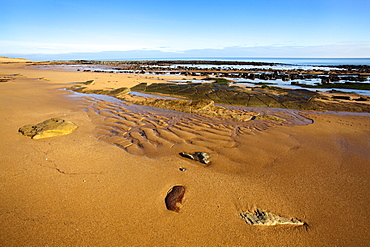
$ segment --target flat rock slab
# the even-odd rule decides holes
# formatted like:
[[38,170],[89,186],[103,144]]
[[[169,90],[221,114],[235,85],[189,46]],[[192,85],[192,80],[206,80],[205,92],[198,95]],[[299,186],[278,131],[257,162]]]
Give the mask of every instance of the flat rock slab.
[[261,209],[257,209],[253,212],[249,213],[242,213],[241,212],[240,217],[245,220],[246,223],[250,225],[263,225],[267,226],[282,225],[304,225],[305,223],[300,221],[296,219],[290,219],[272,214],[272,213],[260,210]]
[[[72,90],[76,92],[90,94],[99,94],[106,95],[119,98],[124,96],[130,93],[131,92],[130,88],[124,87],[113,89],[90,89],[87,87],[79,85],[75,85],[66,89],[71,90]],[[89,85],[94,85],[92,84],[88,84],[84,83],[82,84]]]
[[37,124],[36,125],[32,124],[25,125],[21,127],[18,131],[22,133],[22,134],[26,136],[30,136],[33,139],[38,139],[68,134],[74,131],[77,127],[75,124],[69,121],[57,118],[52,118]]

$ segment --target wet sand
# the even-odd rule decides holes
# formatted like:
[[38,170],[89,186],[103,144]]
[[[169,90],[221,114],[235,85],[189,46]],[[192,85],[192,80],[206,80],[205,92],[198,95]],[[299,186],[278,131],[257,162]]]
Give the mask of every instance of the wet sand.
[[[66,87],[68,82],[96,80],[94,87],[132,86],[147,79],[137,76],[22,69],[23,64],[0,64],[0,75],[12,78],[6,82],[0,82],[1,127],[0,158],[0,246],[239,246],[365,246],[370,242],[369,227],[367,216],[369,209],[370,116],[315,114],[303,114],[313,122],[293,126],[262,122],[243,125],[180,113],[160,111],[89,97],[71,97],[72,93],[58,89]],[[33,140],[18,133],[18,128],[26,124],[39,122],[52,117],[62,118],[74,122],[79,128],[67,136]],[[257,208],[285,217],[298,219],[308,224],[304,226],[254,226],[246,224],[238,215],[243,212],[251,211]],[[184,186],[185,192],[179,212],[166,209],[165,197],[173,186]],[[190,152],[201,151],[211,154],[211,164],[206,166],[178,155],[181,151]]]

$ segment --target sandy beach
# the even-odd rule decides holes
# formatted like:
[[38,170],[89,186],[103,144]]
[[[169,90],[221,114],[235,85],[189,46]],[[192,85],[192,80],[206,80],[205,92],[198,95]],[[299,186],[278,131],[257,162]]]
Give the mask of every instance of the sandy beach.
[[[89,96],[80,96],[64,89],[74,82],[94,80],[96,89],[130,87],[142,82],[150,83],[164,81],[170,77],[136,75],[44,70],[27,68],[24,60],[0,60],[0,77],[10,79],[0,83],[0,114],[2,121],[0,149],[0,246],[367,246],[370,242],[368,216],[370,201],[370,151],[370,116],[355,114],[302,113],[308,124],[295,125],[271,124],[241,124],[181,113],[169,113]],[[37,123],[55,117],[71,121],[79,127],[69,135],[34,140],[17,132],[22,125]],[[244,212],[252,211],[257,208],[285,217],[303,221],[305,226],[259,226],[247,224],[239,215]],[[186,189],[179,212],[167,210],[164,198],[173,186],[182,186]],[[211,164],[207,166],[179,155],[180,152],[198,152],[209,152]],[[135,142],[127,143],[127,134]]]

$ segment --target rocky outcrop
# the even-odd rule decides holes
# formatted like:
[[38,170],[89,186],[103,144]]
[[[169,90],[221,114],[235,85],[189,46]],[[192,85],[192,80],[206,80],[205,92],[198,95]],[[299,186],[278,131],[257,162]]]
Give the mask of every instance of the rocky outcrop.
[[88,87],[77,85],[75,85],[66,89],[81,93],[94,94],[110,95],[109,96],[120,98],[122,96],[130,93],[130,88],[124,87],[119,88],[115,89],[99,89],[93,90],[95,89],[89,89]]
[[261,209],[257,209],[253,212],[249,213],[242,213],[241,212],[240,217],[245,220],[246,223],[250,225],[263,225],[267,226],[282,225],[297,225],[301,226],[305,224],[305,223],[300,221],[296,219],[290,219],[272,214],[272,213],[260,210]]
[[252,107],[272,107],[296,109],[302,110],[337,111],[370,112],[370,106],[367,104],[361,104],[358,102],[332,102],[328,100],[320,93],[303,89],[287,89],[267,86],[248,88],[244,88],[236,86],[221,85],[217,83],[194,83],[186,84],[164,83],[153,83],[149,85],[145,83],[141,83],[131,88],[132,91],[147,93],[157,93],[169,95],[174,95],[188,98],[194,100],[205,99],[212,100],[216,103],[228,105],[236,105]]
[[[95,83],[95,81],[93,80],[86,80],[88,81],[80,82],[71,82],[71,84],[77,84],[90,85],[94,85]],[[79,85],[75,85],[77,86],[73,86],[76,87],[82,87]]]
[[0,83],[9,81],[11,79],[7,78],[0,78]]
[[124,95],[129,94],[131,90],[129,88],[125,87],[120,87],[122,88],[113,89],[107,92],[107,95],[115,97],[119,97],[118,98]]
[[[215,105],[216,103],[228,105],[234,105],[252,107],[272,107],[296,109],[302,110],[335,111],[370,112],[370,105],[366,103],[370,97],[364,96],[359,100],[357,100],[360,96],[351,96],[350,100],[345,102],[339,101],[332,102],[339,99],[326,96],[324,94],[303,89],[286,89],[267,86],[246,88],[217,83],[191,83],[187,84],[167,83],[153,83],[149,85],[146,83],[141,83],[129,89],[125,87],[114,89],[93,90],[81,85],[76,85],[68,89],[81,93],[102,94],[112,96],[134,104],[143,105],[197,114],[208,117],[217,117],[229,119],[242,122],[252,120],[260,114],[249,111],[233,110],[223,106]],[[172,99],[158,99],[128,95],[130,90],[138,92],[169,95],[174,95],[178,97],[187,98],[187,100],[181,99],[176,100]]]
[[156,99],[150,98],[142,98],[135,100],[128,98],[124,98],[122,99],[135,104],[142,105],[150,106],[165,109],[169,109],[188,113],[192,113],[200,115],[207,117],[216,117],[220,118],[229,119],[236,121],[244,122],[249,121],[259,115],[259,113],[250,111],[238,110],[220,106],[215,106],[213,100],[202,99],[193,101],[189,100]]
[[95,84],[94,80],[89,80],[87,81],[82,83],[82,84],[87,85],[94,85]]
[[192,113],[208,117],[216,117],[234,120],[235,121],[245,122],[251,120],[260,114],[255,112],[233,109],[235,110],[220,106],[215,106],[213,100],[207,99],[186,100],[178,99],[160,99],[129,95],[130,89],[125,87],[120,88],[116,89],[106,90],[92,90],[87,87],[75,85],[67,89],[80,93],[109,95],[134,104],[154,107],[179,111],[188,113]]
[[22,134],[26,136],[30,136],[33,139],[38,139],[68,134],[74,131],[77,127],[75,124],[69,121],[61,119],[56,118],[52,118],[43,122],[33,125],[35,124],[30,124],[22,126],[18,131],[22,133]]

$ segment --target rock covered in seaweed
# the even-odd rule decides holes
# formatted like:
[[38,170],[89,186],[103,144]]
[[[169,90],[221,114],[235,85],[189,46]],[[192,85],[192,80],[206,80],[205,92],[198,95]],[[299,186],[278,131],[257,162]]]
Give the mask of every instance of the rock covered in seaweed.
[[[271,107],[297,109],[301,110],[338,111],[370,112],[370,108],[368,104],[362,104],[366,96],[359,100],[359,96],[353,96],[353,101],[339,101],[331,96],[325,96],[324,94],[304,89],[295,89],[281,88],[264,85],[260,87],[241,87],[233,85],[214,83],[190,83],[186,84],[174,83],[155,83],[149,84],[145,83],[141,83],[131,88],[132,91],[148,93],[159,93],[168,95],[185,97],[192,100],[203,99],[213,100],[217,104],[235,105],[251,107]],[[342,85],[347,83],[338,83]],[[365,83],[357,83],[363,85]]]
[[160,108],[174,110],[187,113],[191,113],[200,115],[208,117],[217,117],[226,119],[230,119],[234,121],[238,121],[243,122],[250,121],[260,114],[259,113],[251,111],[232,109],[226,107],[220,106],[215,105],[213,100],[207,99],[183,100],[185,99],[161,99],[138,96],[129,95],[132,89],[124,87],[113,89],[89,89],[88,87],[79,85],[75,85],[66,89],[71,90],[79,93],[94,94],[99,94],[111,96],[134,104]]
[[68,134],[74,131],[77,127],[75,124],[69,121],[57,118],[50,118],[52,119],[44,120],[46,121],[33,125],[35,124],[30,124],[22,126],[18,131],[22,133],[22,134],[26,136],[30,136],[33,139],[38,139]]

